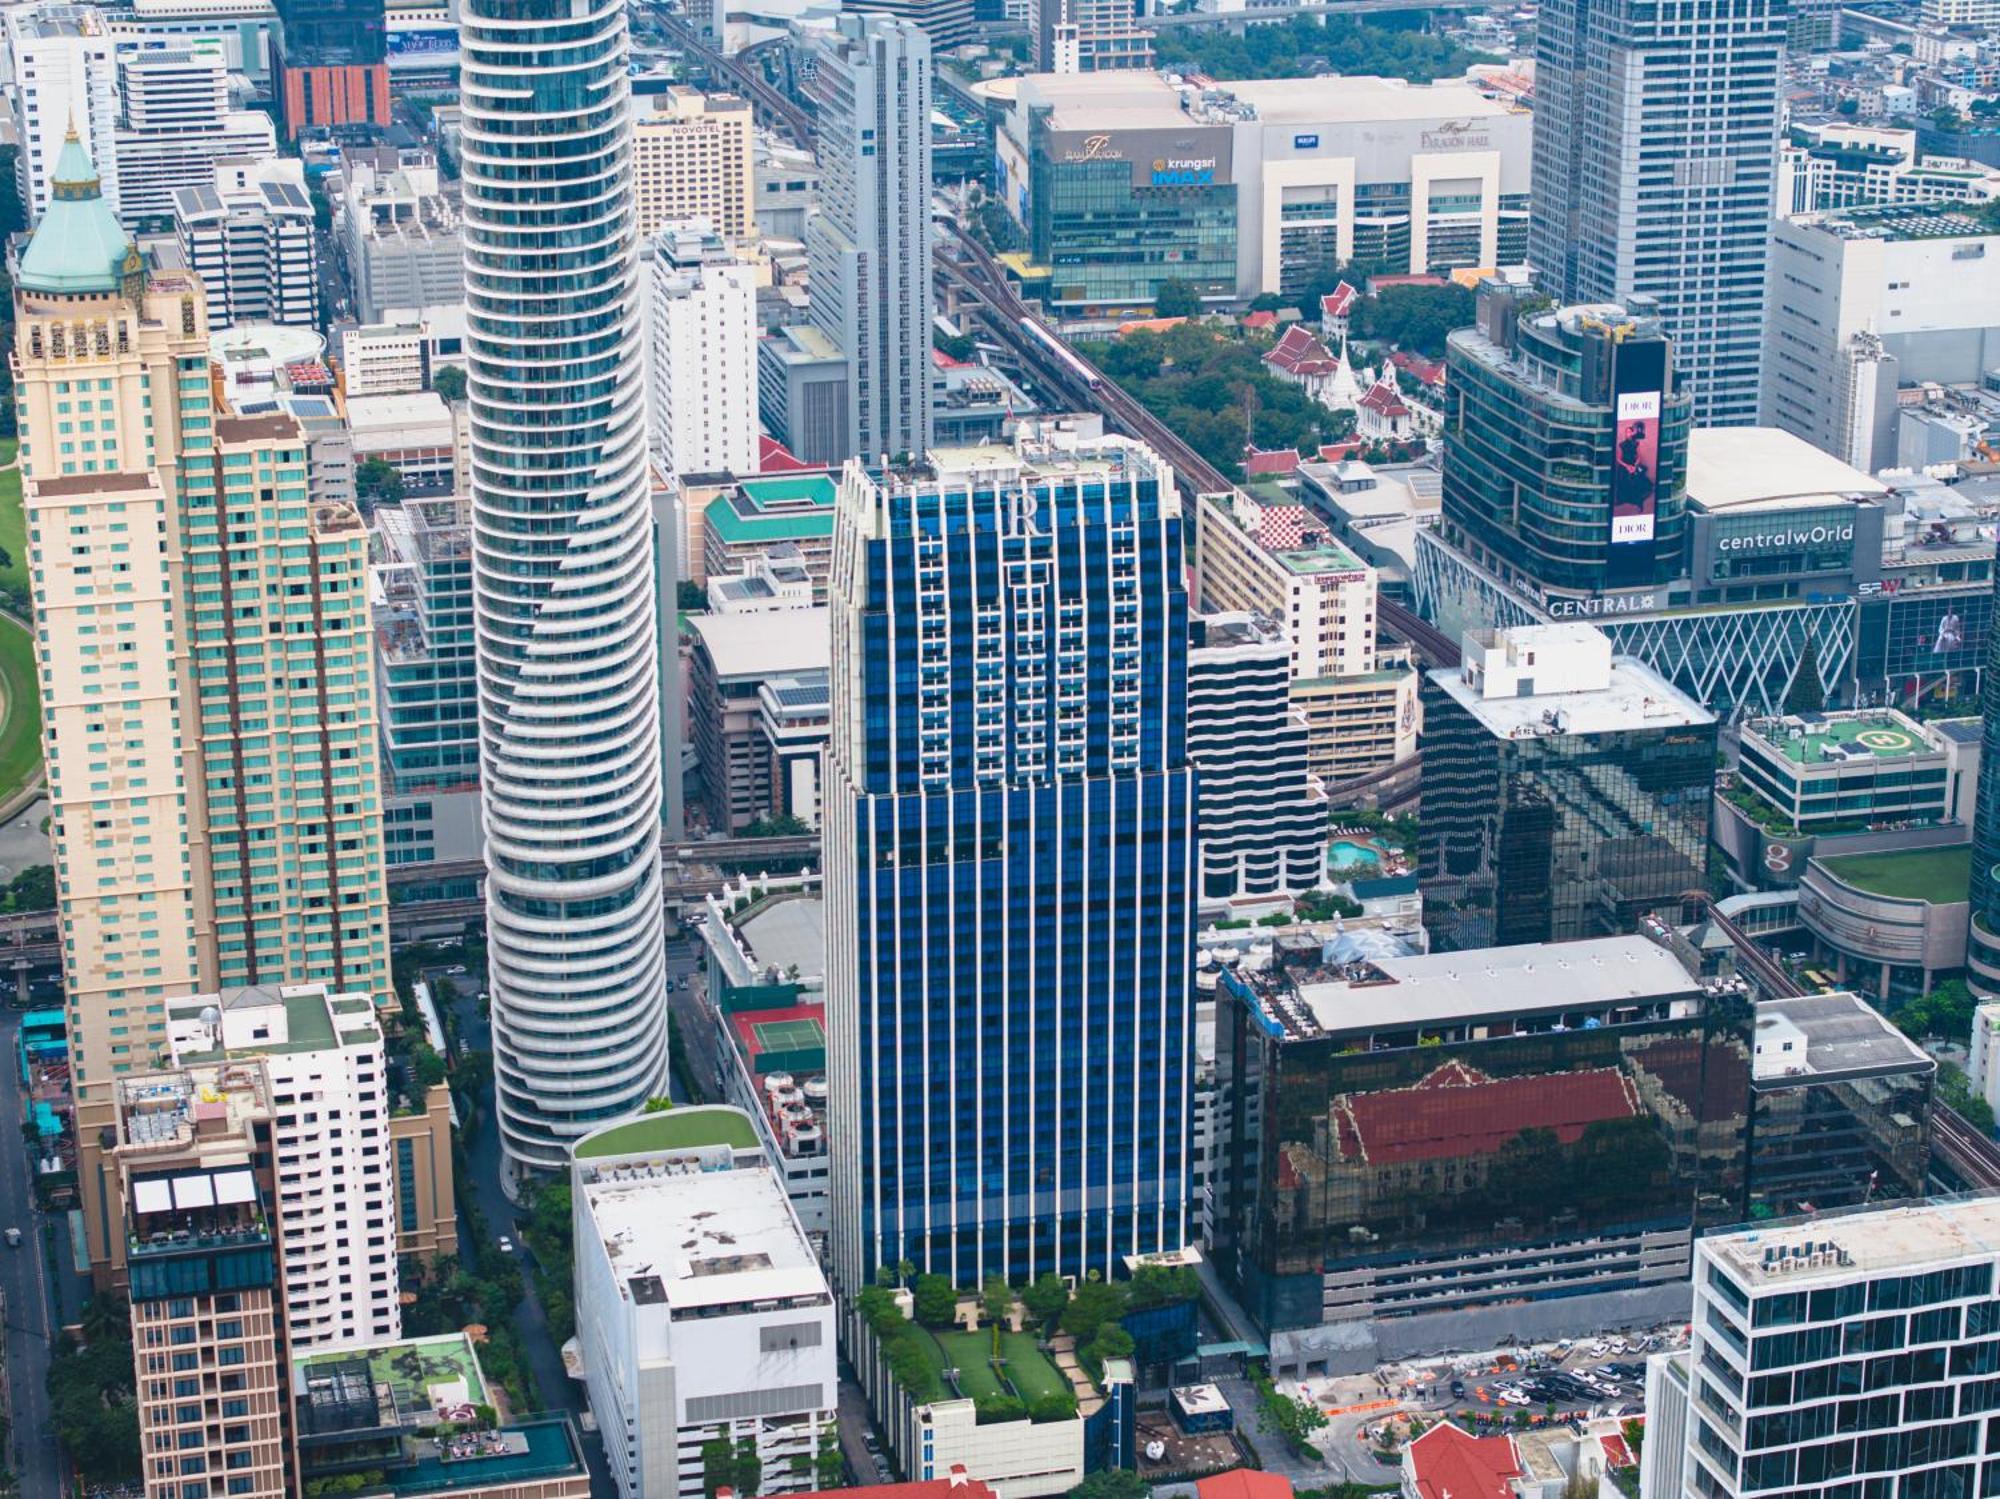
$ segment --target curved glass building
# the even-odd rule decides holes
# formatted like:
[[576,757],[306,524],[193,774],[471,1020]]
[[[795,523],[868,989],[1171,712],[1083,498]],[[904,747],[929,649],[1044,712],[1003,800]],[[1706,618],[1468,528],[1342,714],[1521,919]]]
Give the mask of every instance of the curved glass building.
[[667,1064],[662,902],[658,868],[661,808],[656,616],[623,0],[466,0],[462,11],[463,211],[472,469],[473,562],[496,1094],[507,1178],[564,1165],[566,1142],[661,1091]]

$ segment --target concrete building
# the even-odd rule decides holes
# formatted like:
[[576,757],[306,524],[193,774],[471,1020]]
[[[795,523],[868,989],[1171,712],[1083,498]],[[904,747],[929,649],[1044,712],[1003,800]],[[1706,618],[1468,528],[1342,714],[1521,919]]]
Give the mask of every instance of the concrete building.
[[2000,359],[2000,336],[1989,313],[2000,301],[2000,237],[1962,210],[1914,205],[1784,218],[1773,224],[1770,274],[1783,295],[1773,297],[1767,338],[1764,419],[1869,473],[1898,463],[1898,385],[1977,383]]
[[703,1499],[703,1444],[718,1439],[751,1445],[763,1465],[761,1492],[787,1494],[816,1488],[821,1444],[834,1430],[837,1378],[833,1298],[779,1180],[761,1151],[751,1119],[737,1108],[684,1108],[606,1127],[576,1141],[571,1169],[575,1219],[577,1323],[585,1379],[621,1499]]
[[[1151,305],[1161,279],[1187,280],[1218,302],[1268,293],[1296,295],[1351,260],[1413,272],[1524,263],[1531,124],[1528,114],[1459,80],[1422,86],[1371,77],[1344,77],[1337,89],[1313,78],[1197,86],[1145,71],[1101,76],[1027,75],[996,141],[995,188],[1029,238],[1030,286],[1061,314],[1092,317]],[[1108,212],[1138,226],[1129,244],[1106,246],[1100,225]]]
[[869,13],[897,19],[922,30],[934,48],[942,50],[959,47],[974,37],[974,7],[970,0],[865,0],[850,8],[857,13]]
[[1986,1100],[1990,1107],[2000,1108],[2000,1002],[1988,1000],[1976,1006],[1966,1069],[1967,1076],[1974,1094]]
[[1630,931],[1641,917],[1659,909],[1677,910],[1682,894],[1705,884],[1717,729],[1716,717],[1637,660],[1614,657],[1610,640],[1594,626],[1578,622],[1466,635],[1462,667],[1429,672],[1423,686],[1425,807],[1421,828],[1419,873],[1433,946],[1443,950],[1571,940]]
[[759,413],[764,426],[801,461],[813,464],[835,464],[845,460],[851,427],[850,370],[838,343],[819,327],[808,324],[783,326],[758,341]]
[[347,166],[338,230],[343,236],[356,299],[355,314],[363,324],[386,321],[392,309],[416,309],[420,314],[459,303],[464,298],[463,254],[456,196],[443,190],[435,162],[422,153],[405,153],[397,164],[358,159]]
[[177,189],[173,198],[174,225],[183,260],[201,279],[209,302],[210,326],[218,331],[249,322],[317,328],[319,323],[319,265],[313,208],[305,192],[302,163],[272,158],[260,161],[237,159],[218,164],[212,185]]
[[753,137],[753,198],[756,229],[768,240],[803,242],[808,218],[818,199],[821,178],[818,163],[812,152],[789,144],[766,132]]
[[297,1453],[297,1492],[316,1492],[312,1485],[341,1484],[357,1473],[378,1474],[377,1490],[412,1499],[590,1499],[592,1481],[579,1434],[566,1415],[515,1415],[490,1425],[481,1413],[499,1404],[468,1334],[457,1332],[432,1337],[366,1344],[294,1358],[286,1390]]
[[[82,143],[72,138],[51,175],[49,211],[21,254],[14,283],[14,381],[43,720],[43,743],[61,914],[70,1066],[79,1104],[104,1102],[111,1079],[164,1058],[166,998],[218,986],[202,783],[185,770],[191,632],[178,597],[185,566],[180,501],[184,449],[206,456],[214,413],[206,378],[181,386],[182,368],[206,369],[207,333],[199,284],[186,274],[148,273],[106,202]],[[61,430],[89,420],[90,435]]]
[[1797,911],[1816,962],[1834,972],[1839,980],[1887,1006],[1927,993],[1945,978],[1958,975],[1968,964],[1971,846],[1961,842],[1939,846],[1906,846],[1859,853],[1817,852],[1807,861],[1798,888]]
[[932,46],[950,44],[910,19],[851,13],[841,15],[831,30],[814,33],[818,119],[817,149],[823,174],[820,213],[807,223],[812,323],[847,359],[849,427],[837,458],[921,456],[932,446],[930,357],[934,291],[931,270],[931,185]]
[[1150,69],[1154,63],[1153,44],[1155,33],[1142,25],[1135,10],[1114,0],[1039,0],[1032,8],[1035,28],[1036,66],[1046,73],[1071,74]]
[[215,40],[164,48],[121,37],[117,62],[121,111],[112,146],[118,164],[115,206],[126,225],[172,225],[176,194],[183,188],[211,188],[216,167],[226,160],[268,161],[277,151],[271,119],[259,110],[235,108],[225,46]]
[[387,463],[401,473],[409,492],[422,496],[439,496],[461,491],[469,456],[469,414],[462,405],[454,406],[431,390],[389,395],[354,396],[345,403],[354,460],[357,466],[374,458]]
[[[461,163],[464,185],[474,591],[496,1100],[504,1179],[568,1169],[568,1143],[663,1092],[668,1069],[663,901],[658,862],[663,819],[662,768],[679,757],[662,725],[660,550],[671,556],[672,527],[661,528],[646,450],[642,300],[629,150],[631,119],[626,8],[614,3],[525,18],[513,0],[463,0]],[[523,103],[532,105],[534,157],[522,159]],[[574,649],[580,635],[600,642],[587,655]],[[585,224],[569,205],[598,204]]]
[[803,565],[812,580],[814,604],[825,604],[831,561],[837,493],[836,478],[824,472],[775,475],[744,480],[690,498],[690,524],[699,534],[699,568],[690,567],[690,576],[699,581],[749,572],[767,558]]
[[[1649,1499],[1731,1498],[1768,1489],[1833,1493],[1842,1479],[1914,1492],[1977,1469],[1991,1449],[1984,1420],[1987,1385],[1965,1373],[2000,1353],[2000,1340],[1986,1322],[2000,1256],[2000,1199],[1984,1194],[1769,1220],[1703,1239],[1697,1247],[1689,1347],[1649,1363],[1642,1493]],[[1855,1380],[1869,1392],[1867,1426],[1838,1421],[1842,1392]],[[1900,1349],[1886,1364],[1873,1351],[1873,1340],[1894,1337]]]
[[707,220],[696,219],[667,222],[653,242],[648,311],[652,378],[649,391],[654,460],[677,475],[752,474],[757,470],[758,414],[757,330],[754,268],[731,251]]
[[436,371],[446,367],[465,369],[463,306],[457,308],[393,309],[388,321],[369,324],[349,324],[337,327],[335,345],[347,397],[407,393],[428,388]]
[[87,4],[12,5],[3,16],[9,57],[7,97],[19,152],[16,163],[18,193],[30,224],[37,222],[49,204],[53,178],[68,132],[74,131],[88,157],[99,166],[103,194],[115,212],[119,203],[114,139],[119,107],[115,40],[100,10]]
[[182,1499],[191,1476],[205,1487],[207,1474],[228,1475],[250,1499],[280,1499],[293,1492],[283,1416],[285,1314],[276,1241],[285,1219],[267,1148],[259,1139],[277,1112],[271,1081],[259,1067],[212,1066],[119,1079],[108,1148],[91,1162],[92,1192],[109,1204],[108,1257],[92,1265],[129,1299],[145,1499]]
[[114,35],[183,41],[220,41],[228,67],[256,86],[269,86],[274,33],[277,29],[276,10],[270,0],[135,0],[104,17]]
[[[469,505],[461,498],[406,500],[402,505],[377,507],[374,519],[370,598],[374,630],[384,788],[391,795],[463,789],[477,784],[479,767]],[[394,823],[388,829],[387,862],[398,863]]]
[[672,87],[634,100],[633,167],[640,235],[651,240],[669,224],[698,219],[708,222],[728,242],[742,242],[754,229],[753,120],[749,101],[731,94],[703,94],[687,88]]
[[257,1066],[268,1081],[275,1111],[270,1126],[286,1348],[294,1350],[396,1338],[401,1333],[394,1176],[390,1169],[390,1088],[375,998],[367,993],[331,993],[322,985],[243,988],[182,999],[168,1006],[169,1044],[175,1068]]
[[1308,723],[1309,771],[1328,787],[1389,766],[1416,751],[1417,680],[1406,655],[1381,648],[1376,627],[1377,574],[1332,537],[1330,527],[1304,505],[1266,503],[1238,490],[1229,495],[1205,495],[1199,500],[1195,577],[1203,610],[1258,613],[1276,622],[1290,642],[1291,701]]
[[830,663],[829,623],[825,609],[807,607],[759,613],[713,613],[688,617],[692,643],[689,677],[690,721],[711,829],[733,835],[753,822],[789,813],[817,825],[820,800],[815,750],[826,741],[823,722],[814,742],[798,747],[798,759],[781,754],[783,693],[794,688],[809,693],[824,714],[825,675]]
[[1328,822],[1323,785],[1309,770],[1309,735],[1304,716],[1291,702],[1291,649],[1283,630],[1268,616],[1246,613],[1219,613],[1192,617],[1188,669],[1188,754],[1200,775],[1196,800],[1202,902],[1269,899],[1312,889],[1324,879]]
[[1693,420],[1703,425],[1746,425],[1757,421],[1765,322],[1767,243],[1774,206],[1783,57],[1790,7],[1779,0],[1756,0],[1746,9],[1729,0],[1703,0],[1669,14],[1638,0],[1555,0],[1536,27],[1532,216],[1528,259],[1559,304],[1631,303],[1652,298],[1679,366],[1675,386],[1693,397]]
[[1922,155],[1917,145],[1917,131],[1831,121],[1792,126],[1780,153],[1777,207],[1782,216],[1791,216],[1887,205],[1978,203],[2000,196],[2000,169],[1974,161]]
[[[818,874],[756,879],[741,877],[707,900],[701,942],[709,995],[714,996],[715,1054],[725,1099],[750,1115],[772,1169],[780,1175],[801,1228],[823,1250],[830,1227],[831,1147],[826,1135],[825,921]],[[746,895],[751,904],[736,909]]]

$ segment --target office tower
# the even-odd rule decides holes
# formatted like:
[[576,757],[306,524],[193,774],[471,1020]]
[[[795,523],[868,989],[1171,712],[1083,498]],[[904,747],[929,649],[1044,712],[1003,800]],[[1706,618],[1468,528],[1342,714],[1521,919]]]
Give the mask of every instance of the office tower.
[[752,108],[747,100],[731,94],[704,94],[690,89],[673,87],[635,101],[633,164],[640,236],[650,239],[672,222],[703,219],[728,241],[741,241],[755,229]]
[[392,123],[387,56],[384,0],[281,0],[273,63],[280,119],[288,140],[310,127],[388,127]]
[[1241,491],[1199,497],[1196,575],[1202,609],[1255,614],[1276,622],[1289,641],[1290,703],[1306,719],[1309,772],[1329,786],[1377,771],[1415,754],[1417,682],[1406,650],[1383,646],[1376,629],[1377,573],[1331,535],[1329,524],[1305,504],[1268,504]]
[[1041,0],[1033,6],[1036,31],[1036,65],[1041,71],[1060,75],[1121,70],[1144,70],[1152,68],[1154,31],[1141,26],[1136,8],[1123,0]]
[[[51,813],[50,830],[58,879],[72,1074],[80,1097],[101,1098],[112,1075],[150,1065],[165,1048],[165,998],[215,985],[201,786],[180,764],[188,631],[180,626],[176,596],[182,585],[178,498],[183,423],[211,421],[205,314],[196,281],[185,275],[148,273],[110,210],[85,150],[73,134],[52,174],[50,206],[21,256],[15,286],[15,379]],[[210,439],[190,433],[197,451]]]
[[1217,613],[1192,618],[1188,662],[1187,755],[1199,774],[1197,796],[1201,897],[1215,900],[1293,894],[1316,886],[1324,876],[1328,821],[1322,783],[1308,771],[1308,733],[1304,719],[1289,700],[1291,647],[1282,629],[1266,615]]
[[226,161],[271,159],[276,153],[276,133],[269,116],[260,111],[232,109],[225,49],[218,39],[193,40],[175,47],[148,47],[126,39],[120,41],[117,65],[120,111],[114,138],[118,189],[111,197],[123,222],[130,226],[171,224],[178,190],[214,186],[216,166]]
[[758,341],[759,414],[764,427],[798,459],[809,464],[839,464],[851,450],[851,369],[839,345],[817,325],[795,324],[780,327]]
[[524,19],[510,0],[467,0],[462,78],[472,497],[490,968],[498,1118],[509,1172],[561,1169],[568,1140],[662,1092],[666,1070],[664,939],[659,867],[662,797],[654,516],[647,460],[636,228],[629,170],[630,113],[625,8],[608,0],[558,18]]
[[1448,539],[1481,565],[1544,596],[1575,596],[1592,602],[1611,589],[1654,587],[1684,573],[1685,493],[1692,400],[1672,377],[1673,357],[1661,323],[1649,310],[1594,306],[1518,315],[1518,298],[1506,288],[1490,287],[1479,298],[1477,326],[1448,335],[1442,518]]
[[302,162],[272,158],[258,161],[236,159],[217,166],[211,184],[178,189],[174,195],[174,223],[184,262],[202,278],[212,328],[223,329],[242,323],[273,323],[317,330],[319,322],[319,267],[313,209],[304,189]]
[[311,982],[390,999],[388,912],[384,872],[366,530],[354,507],[311,502],[303,434],[289,414],[217,417],[210,459],[184,466],[182,534],[186,583],[179,616],[189,634],[194,692],[180,704],[183,744],[195,736],[204,781],[218,988]]
[[1635,0],[1556,0],[1538,18],[1529,258],[1547,290],[1563,303],[1630,303],[1637,297],[1653,298],[1700,425],[1744,425],[1758,419],[1768,234],[1774,207],[1782,55],[1790,7],[1781,0],[1698,0],[1670,11]]
[[[1772,224],[1772,275],[1785,294],[1770,307],[1763,407],[1765,419],[1868,473],[1898,465],[1898,385],[1976,385],[1985,373],[1981,346],[1989,320],[1986,311],[2000,295],[2000,240],[1976,214],[1943,204],[1905,205],[1782,218]],[[1862,377],[1885,362],[1891,371],[1887,380]]]
[[373,609],[377,675],[382,705],[381,745],[388,791],[394,794],[457,789],[478,784],[477,685],[469,509],[463,498],[411,499],[376,509]]
[[818,143],[823,172],[821,213],[807,225],[812,321],[847,358],[850,426],[844,455],[872,461],[899,455],[921,458],[931,444],[931,145],[932,39],[909,19],[843,13],[830,33],[817,36]]
[[4,16],[12,86],[7,91],[19,153],[16,161],[17,187],[30,224],[38,220],[50,202],[52,181],[69,131],[76,132],[87,155],[100,167],[105,195],[115,210],[118,199],[114,139],[118,110],[116,43],[101,12],[94,7],[53,4],[10,6]]
[[758,469],[758,414],[756,293],[752,266],[738,259],[706,220],[668,223],[655,239],[648,287],[652,380],[650,391],[652,449],[659,464],[677,475],[752,474]]
[[768,572],[710,580],[712,598],[743,584],[771,588],[771,573],[790,574],[785,595],[754,612],[725,606],[688,619],[691,647],[686,677],[692,740],[697,750],[710,829],[736,835],[753,823],[791,814],[816,827],[819,819],[818,752],[825,742],[828,701],[829,626],[826,609],[812,606],[809,581],[798,564],[767,564]]
[[267,1122],[273,1184],[283,1212],[277,1239],[287,1351],[396,1337],[401,1331],[393,1177],[390,1167],[390,1091],[375,995],[329,991],[323,984],[272,984],[177,999],[169,1007],[169,1040],[174,1068],[187,1072],[203,1067],[256,1069],[268,1083],[274,1112]]
[[1701,1229],[1743,1220],[1748,1176],[1752,1006],[1740,979],[1701,980],[1649,937],[1627,934],[1572,944],[1499,947],[1468,953],[1371,956],[1355,948],[1290,950],[1264,965],[1223,965],[1217,990],[1216,1047],[1221,1142],[1213,1180],[1211,1259],[1269,1342],[1272,1371],[1300,1375],[1328,1355],[1330,1326],[1354,1335],[1372,1319],[1394,1319],[1418,1347],[1466,1328],[1479,1308],[1530,1318],[1547,1338],[1670,1315],[1675,1293],[1684,1310],[1692,1241]]
[[1017,1282],[1045,1273],[1108,1275],[1125,1255],[1183,1246],[1188,1234],[1191,913],[1194,899],[1194,779],[1185,754],[1187,628],[1181,507],[1170,468],[1140,444],[1105,438],[1066,449],[1025,444],[1012,462],[976,467],[874,478],[850,462],[839,492],[832,599],[832,716],[825,812],[834,1279],[851,1294],[903,1259],[966,1286],[997,1273]]
[[277,1111],[270,1080],[260,1068],[213,1065],[119,1079],[113,1121],[89,1177],[108,1202],[107,1258],[99,1267],[129,1297],[138,1427],[146,1499],[184,1499],[189,1492],[211,1493],[210,1475],[228,1478],[232,1493],[256,1499],[281,1499],[295,1491],[288,1482],[287,1437],[281,1411],[285,1387],[284,1306],[276,1244],[287,1214],[272,1171],[268,1129]]
[[1642,1487],[1646,1499],[1733,1499],[1754,1493],[1848,1496],[1974,1494],[2000,1452],[2000,1434],[1987,1414],[2000,1402],[2000,1386],[1983,1374],[2000,1366],[2000,1326],[1994,1315],[1996,1264],[2000,1262],[2000,1197],[1981,1195],[1766,1220],[1697,1244],[1689,1347],[1649,1361]]
[[973,0],[865,0],[850,8],[856,13],[872,13],[895,19],[921,30],[933,49],[952,49],[973,39],[974,7]]
[[1627,932],[1648,912],[1677,908],[1684,892],[1705,887],[1717,730],[1716,717],[1635,659],[1613,656],[1609,639],[1594,626],[1579,622],[1516,628],[1466,637],[1462,667],[1428,673],[1423,688],[1424,807],[1418,872],[1433,945],[1444,950],[1569,940]]
[[748,1115],[733,1107],[683,1109],[604,1128],[578,1142],[571,1178],[575,1206],[577,1319],[583,1371],[620,1499],[698,1499],[706,1492],[704,1446],[718,1440],[753,1450],[761,1465],[760,1494],[816,1491],[820,1443],[834,1434],[837,1376],[833,1301],[820,1266]]

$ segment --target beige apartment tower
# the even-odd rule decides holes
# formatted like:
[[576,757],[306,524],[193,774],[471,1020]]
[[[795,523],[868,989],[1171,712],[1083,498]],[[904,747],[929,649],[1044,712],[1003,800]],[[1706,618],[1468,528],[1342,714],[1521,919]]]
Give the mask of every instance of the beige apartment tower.
[[748,101],[737,96],[673,88],[634,103],[633,168],[641,240],[650,240],[667,223],[704,218],[728,241],[739,242],[750,235],[754,226],[754,178],[752,112]]

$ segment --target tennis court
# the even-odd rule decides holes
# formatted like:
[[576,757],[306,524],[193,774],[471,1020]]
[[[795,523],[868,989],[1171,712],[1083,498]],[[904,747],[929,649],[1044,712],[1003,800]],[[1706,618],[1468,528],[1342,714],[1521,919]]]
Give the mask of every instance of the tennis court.
[[754,1028],[757,1048],[760,1053],[779,1051],[793,1051],[824,1046],[824,1035],[820,1022],[810,1019],[784,1019],[780,1020],[754,1022]]

